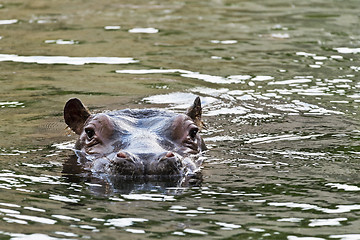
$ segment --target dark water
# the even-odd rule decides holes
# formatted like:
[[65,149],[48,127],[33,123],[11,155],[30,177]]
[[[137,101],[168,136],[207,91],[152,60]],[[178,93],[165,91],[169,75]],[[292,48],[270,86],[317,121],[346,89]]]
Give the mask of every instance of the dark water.
[[[359,1],[307,1],[120,1],[34,1],[6,0],[0,2],[0,200],[0,239],[126,239],[163,238],[170,239],[195,238],[242,239],[336,239],[351,240],[360,239],[360,146],[359,110],[360,94],[359,71],[360,37]],[[197,95],[201,96],[204,107],[204,117],[207,127],[202,133],[210,150],[204,154],[203,180],[200,185],[180,188],[170,182],[134,183],[104,181],[84,176],[61,174],[73,154],[69,147],[77,137],[63,129],[62,110],[67,99],[78,96],[94,112],[126,108],[158,107],[182,112]]]

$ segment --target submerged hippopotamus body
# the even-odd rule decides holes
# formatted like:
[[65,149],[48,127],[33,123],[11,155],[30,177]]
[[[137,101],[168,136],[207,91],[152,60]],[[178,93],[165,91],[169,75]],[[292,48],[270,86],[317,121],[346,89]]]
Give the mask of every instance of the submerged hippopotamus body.
[[64,108],[64,118],[66,123],[79,137],[75,145],[75,153],[81,159],[85,169],[94,172],[134,177],[145,176],[173,176],[178,175],[182,176],[199,172],[200,162],[198,158],[200,152],[206,149],[205,145],[199,133],[202,126],[201,115],[202,111],[200,99],[198,96],[191,107],[183,114],[163,110],[151,109],[129,109],[95,114],[91,114],[78,98],[69,99]]

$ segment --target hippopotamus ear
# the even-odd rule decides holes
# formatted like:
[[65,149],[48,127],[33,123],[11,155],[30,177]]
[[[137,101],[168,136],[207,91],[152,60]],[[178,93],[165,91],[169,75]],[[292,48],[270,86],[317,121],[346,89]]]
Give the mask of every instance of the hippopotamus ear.
[[82,131],[84,124],[91,114],[90,113],[86,107],[84,106],[80,100],[76,98],[71,98],[73,99],[68,100],[64,108],[64,118],[66,123],[75,133],[79,135]]
[[194,101],[193,105],[188,108],[186,113],[194,122],[200,129],[203,127],[204,127],[204,125],[201,119],[202,111],[201,102],[200,97],[196,97],[195,101]]

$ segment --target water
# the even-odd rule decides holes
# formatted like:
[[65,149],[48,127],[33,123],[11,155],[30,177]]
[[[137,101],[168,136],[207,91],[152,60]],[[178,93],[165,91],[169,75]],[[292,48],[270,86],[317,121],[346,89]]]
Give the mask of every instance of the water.
[[[101,4],[97,1],[5,1],[0,2],[0,133],[0,239],[77,239],[162,238],[167,239],[192,238],[259,239],[360,239],[359,116],[360,88],[359,79],[359,1],[220,1],[107,1]],[[64,129],[62,110],[65,102],[71,97],[79,97],[94,112],[127,108],[159,107],[182,112],[197,95],[201,96],[204,107],[204,119],[207,126],[202,133],[209,149],[204,155],[203,180],[199,186],[179,187],[167,182],[136,183],[122,182],[111,186],[112,181],[81,175],[62,175],[63,168],[71,166],[72,152],[68,149],[76,137]]]

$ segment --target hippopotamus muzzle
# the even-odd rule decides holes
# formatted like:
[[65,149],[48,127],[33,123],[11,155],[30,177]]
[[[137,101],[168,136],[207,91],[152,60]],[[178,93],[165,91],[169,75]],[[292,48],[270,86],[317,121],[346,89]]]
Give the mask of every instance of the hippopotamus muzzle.
[[164,110],[154,109],[127,109],[103,113],[91,114],[78,98],[69,99],[64,108],[64,118],[66,123],[79,137],[75,145],[75,152],[83,164],[84,168],[92,172],[105,173],[113,175],[132,176],[182,176],[198,172],[201,164],[199,157],[200,153],[207,149],[200,134],[203,124],[201,117],[202,111],[200,99],[198,96],[194,102],[185,113],[176,113]]

